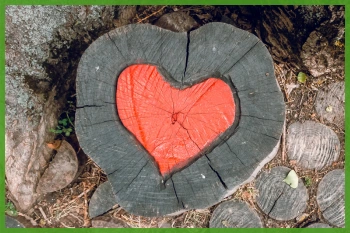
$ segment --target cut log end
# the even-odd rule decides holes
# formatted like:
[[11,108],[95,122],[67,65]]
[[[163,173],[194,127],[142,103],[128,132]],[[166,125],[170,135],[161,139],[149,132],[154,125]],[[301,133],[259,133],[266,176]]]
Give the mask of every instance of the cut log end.
[[220,204],[214,211],[211,217],[209,227],[212,228],[262,228],[262,223],[258,215],[248,204],[244,202],[232,201],[227,201]]
[[318,187],[317,194],[317,202],[321,210],[323,217],[330,223],[338,227],[345,227],[345,175],[344,170],[340,169],[336,169],[328,173],[321,181]]
[[264,172],[257,178],[256,183],[256,187],[259,193],[257,199],[257,203],[260,209],[266,214],[270,217],[277,220],[290,220],[300,215],[305,209],[307,205],[308,195],[307,191],[301,179],[299,178],[297,188],[293,188],[283,181],[287,176],[291,169],[284,167],[276,167],[272,169],[270,173]]
[[295,160],[297,164],[304,168],[309,169],[314,169],[319,170],[329,166],[338,159],[340,152],[340,142],[335,132],[328,127],[322,124],[310,121],[305,121],[304,123],[296,122],[289,126],[288,131],[287,140],[287,144],[288,158],[291,160]]

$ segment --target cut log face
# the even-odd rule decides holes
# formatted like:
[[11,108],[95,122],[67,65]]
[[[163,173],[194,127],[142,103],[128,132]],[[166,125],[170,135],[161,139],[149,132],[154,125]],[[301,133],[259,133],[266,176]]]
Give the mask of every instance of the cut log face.
[[100,185],[96,190],[90,200],[89,205],[89,214],[90,218],[93,218],[97,216],[101,215],[105,213],[109,210],[115,205],[117,204],[114,193],[113,192],[111,184],[107,181],[106,182]]
[[257,203],[263,212],[272,218],[278,220],[290,220],[296,217],[302,213],[305,209],[307,205],[308,195],[307,190],[300,178],[299,179],[297,188],[291,188],[288,184],[283,181],[287,176],[291,169],[282,166],[273,168],[270,173],[263,172],[256,180],[256,187],[259,193],[257,199]]
[[344,170],[340,169],[336,169],[328,173],[321,181],[318,187],[317,196],[317,202],[321,210],[323,217],[330,223],[338,227],[345,227],[345,175]]
[[306,228],[333,228],[327,224],[323,223],[315,223],[310,225]]
[[318,114],[323,118],[330,122],[335,124],[340,128],[344,127],[345,100],[345,82],[336,82],[338,83],[333,83],[328,86],[326,90],[320,90],[317,95],[315,103],[315,108]]
[[278,147],[284,121],[285,107],[282,94],[275,79],[272,59],[263,43],[252,34],[223,23],[210,23],[188,34],[173,32],[149,25],[130,25],[113,30],[97,39],[84,53],[79,64],[77,74],[77,92],[76,133],[82,148],[107,174],[117,201],[127,211],[137,215],[150,216],[164,215],[189,209],[206,208],[219,202],[223,198],[231,194],[243,183],[253,179],[261,167],[275,156]]
[[333,130],[326,126],[322,124],[310,121],[306,121],[303,123],[297,122],[290,125],[288,129],[287,140],[287,144],[288,158],[291,160],[295,160],[297,164],[304,168],[309,169],[315,169],[319,170],[329,166],[339,158],[340,150],[340,143],[339,139]]
[[232,201],[227,201],[222,203],[216,208],[211,217],[209,227],[212,228],[262,228],[262,224],[260,219],[258,215],[255,211],[250,208],[248,204],[244,202]]

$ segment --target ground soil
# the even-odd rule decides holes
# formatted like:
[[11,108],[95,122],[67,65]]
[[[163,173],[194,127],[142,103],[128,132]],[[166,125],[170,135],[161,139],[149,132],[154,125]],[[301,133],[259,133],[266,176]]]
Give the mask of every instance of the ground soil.
[[[315,222],[325,222],[316,201],[316,193],[319,182],[328,172],[335,169],[344,168],[345,155],[344,150],[345,131],[338,126],[324,120],[317,115],[314,105],[317,91],[325,87],[330,83],[344,81],[344,77],[332,77],[322,81],[309,77],[305,84],[297,82],[297,76],[299,70],[292,65],[287,63],[275,62],[275,74],[285,98],[286,106],[286,129],[292,122],[310,120],[325,124],[335,131],[341,142],[341,152],[338,161],[320,171],[301,169],[293,161],[289,161],[286,153],[285,132],[281,140],[281,146],[275,158],[263,167],[262,172],[277,166],[285,166],[295,170],[302,179],[307,188],[309,196],[308,206],[302,215],[295,219],[288,221],[278,221],[270,218],[260,210],[256,203],[255,198],[258,194],[254,186],[254,181],[245,185],[224,200],[236,199],[245,201],[257,211],[265,228],[295,228],[304,227]],[[74,133],[64,139],[71,143],[76,150],[81,164],[78,176],[70,185],[59,191],[47,194],[37,203],[32,211],[26,214],[19,213],[19,218],[30,223],[34,227],[57,228],[74,228],[91,227],[91,220],[88,215],[88,203],[93,193],[99,185],[107,180],[106,174],[80,150],[76,137]],[[105,215],[122,220],[132,227],[137,228],[155,228],[159,227],[190,228],[208,228],[210,217],[216,205],[204,210],[191,210],[176,216],[168,217],[149,218],[132,215],[123,210],[120,206],[116,205]],[[212,7],[208,6],[198,7],[174,6],[142,6],[137,8],[137,13],[130,23],[153,23],[163,14],[175,11],[183,11],[188,13],[201,25],[210,22],[220,20],[219,16],[225,15],[226,7]],[[289,92],[290,84],[300,85]],[[75,100],[72,97],[73,105]]]

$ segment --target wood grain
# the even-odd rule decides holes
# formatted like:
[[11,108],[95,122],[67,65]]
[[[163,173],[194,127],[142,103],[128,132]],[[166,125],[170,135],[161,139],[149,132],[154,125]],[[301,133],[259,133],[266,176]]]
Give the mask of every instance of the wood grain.
[[336,169],[326,174],[326,176],[320,181],[317,192],[317,202],[319,206],[323,216],[328,222],[338,227],[345,227],[345,175],[344,170],[340,169]]
[[[107,174],[117,201],[124,209],[134,214],[146,216],[159,216],[189,209],[206,208],[215,204],[235,191],[240,185],[253,179],[262,166],[273,158],[277,151],[284,121],[285,104],[274,75],[272,59],[264,45],[258,38],[244,31],[223,23],[210,23],[190,33],[177,33],[144,24],[130,25],[116,29],[98,38],[84,53],[78,66],[76,87],[77,92],[76,133],[82,148]],[[231,128],[213,142],[217,146],[206,152],[194,162],[166,179],[161,176],[157,167],[149,154],[133,135],[128,132],[120,121],[115,106],[115,94],[117,78],[122,71],[132,64],[155,64],[166,80],[180,85],[189,86],[198,83],[209,77],[217,77],[234,86],[239,102],[236,114],[240,116],[238,125]]]
[[302,214],[305,209],[307,205],[308,195],[307,190],[304,185],[301,179],[299,177],[298,187],[294,189],[284,182],[283,181],[291,170],[289,168],[280,166],[275,168],[271,169],[270,173],[264,172],[260,174],[256,181],[256,187],[258,191],[258,196],[256,200],[259,207],[262,211],[270,217],[277,220],[290,220]]
[[313,169],[320,170],[328,166],[329,166],[339,158],[340,150],[340,143],[339,139],[333,130],[326,126],[322,124],[311,121],[305,121],[304,123],[296,122],[292,124],[288,127],[287,140],[287,148],[288,158],[291,160],[295,160],[299,166],[308,169]]
[[89,204],[89,217],[92,218],[101,215],[105,213],[109,210],[115,205],[117,204],[117,202],[115,198],[111,184],[107,180],[106,182],[102,184],[96,189],[91,198]]
[[315,108],[319,116],[328,121],[337,125],[338,127],[343,128],[344,126],[345,103],[345,91],[344,93],[345,83],[343,82],[337,82],[328,85],[324,90],[320,90],[317,95],[315,103]]
[[314,223],[308,226],[306,227],[309,228],[333,228],[331,226],[325,223]]
[[212,215],[210,220],[209,227],[212,228],[262,228],[262,223],[256,211],[251,208],[248,204],[244,202],[234,201],[226,201],[217,206]]

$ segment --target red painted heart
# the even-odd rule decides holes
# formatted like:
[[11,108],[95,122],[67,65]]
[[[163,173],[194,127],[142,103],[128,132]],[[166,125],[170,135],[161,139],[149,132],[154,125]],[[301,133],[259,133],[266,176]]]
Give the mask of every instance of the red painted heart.
[[233,124],[235,116],[235,105],[233,95],[230,87],[222,80],[215,78],[209,78],[202,82],[182,90],[173,87],[167,82],[164,79],[158,71],[156,66],[150,65],[133,65],[126,68],[120,75],[117,83],[116,100],[117,110],[120,118],[123,124],[138,140],[153,157],[158,165],[161,174],[164,175],[170,172],[175,168],[180,168],[186,165],[221,134],[225,131]]

